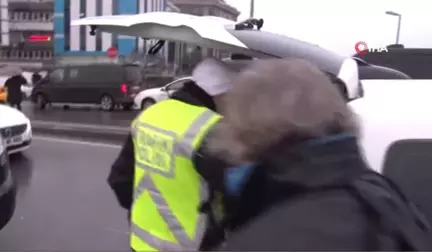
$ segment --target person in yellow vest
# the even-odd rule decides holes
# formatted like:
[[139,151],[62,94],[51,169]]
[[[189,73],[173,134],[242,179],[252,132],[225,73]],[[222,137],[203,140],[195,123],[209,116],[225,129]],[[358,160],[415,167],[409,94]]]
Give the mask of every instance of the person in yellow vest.
[[[223,168],[227,165],[216,157],[206,155],[205,140],[214,125],[221,119],[221,115],[217,113],[222,95],[230,89],[232,72],[224,63],[216,59],[208,58],[199,63],[195,68],[192,75],[194,82],[186,83],[184,87],[169,99],[158,103],[141,112],[132,123],[130,135],[126,141],[118,157],[112,166],[108,181],[122,207],[130,211],[130,246],[135,251],[166,251],[187,250],[192,251],[209,250],[223,239],[223,232],[220,228],[214,231],[210,228],[216,221],[213,214],[207,214],[200,210],[204,203],[208,202],[214,194],[214,188],[210,188],[197,171],[206,169],[221,170],[210,166],[217,166]],[[222,176],[218,179],[223,180]]]

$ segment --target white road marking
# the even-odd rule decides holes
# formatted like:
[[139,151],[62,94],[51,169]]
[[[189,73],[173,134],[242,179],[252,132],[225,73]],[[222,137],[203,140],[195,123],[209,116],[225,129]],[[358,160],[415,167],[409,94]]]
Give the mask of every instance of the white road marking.
[[74,140],[70,139],[53,137],[41,136],[33,136],[34,141],[35,140],[39,140],[44,141],[61,143],[70,144],[84,145],[96,147],[103,147],[108,148],[119,149],[123,146],[120,145],[103,143],[91,142],[78,140]]

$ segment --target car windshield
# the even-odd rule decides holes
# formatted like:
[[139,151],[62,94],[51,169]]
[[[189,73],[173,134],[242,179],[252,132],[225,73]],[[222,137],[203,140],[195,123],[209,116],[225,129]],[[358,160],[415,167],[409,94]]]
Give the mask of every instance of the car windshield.
[[165,88],[166,91],[176,91],[180,89],[184,86],[185,82],[183,81],[179,82],[177,82],[170,85],[167,85]]
[[125,81],[138,85],[141,84],[144,78],[141,67],[136,65],[126,65],[124,66],[125,72]]
[[186,77],[180,78],[166,85],[165,86],[165,90],[168,91],[176,91],[180,89],[187,83],[192,82],[193,84],[192,77],[188,76],[190,77]]

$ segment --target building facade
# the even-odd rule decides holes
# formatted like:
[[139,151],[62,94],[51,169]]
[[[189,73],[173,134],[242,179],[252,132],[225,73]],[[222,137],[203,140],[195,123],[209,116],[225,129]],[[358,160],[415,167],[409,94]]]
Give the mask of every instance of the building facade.
[[0,63],[5,63],[17,65],[26,68],[40,68],[52,62],[53,54],[53,33],[54,29],[52,20],[54,11],[54,0],[0,0],[0,15],[1,19],[0,26],[1,33],[0,40]]
[[[223,0],[172,0],[173,3],[179,8],[182,13],[184,13],[201,16],[216,16],[225,18],[229,20],[237,21],[237,19],[240,13],[237,9],[229,5]],[[229,56],[228,52],[223,52],[207,48],[200,49],[201,53],[201,57],[210,56],[220,58],[224,58]],[[195,50],[188,45],[184,45],[182,49],[182,53],[184,54],[182,58],[186,58],[189,51]]]
[[175,5],[179,8],[182,13],[186,13],[201,16],[206,15],[222,17],[231,20],[236,21],[240,13],[237,9],[229,5],[223,0],[172,0]]
[[[110,34],[96,31],[96,36],[90,36],[90,27],[71,27],[69,21],[90,16],[124,14],[132,14],[159,11],[183,12],[196,15],[211,15],[224,17],[235,21],[239,14],[237,10],[227,4],[222,0],[0,0],[0,65],[4,63],[18,65],[25,68],[33,68],[49,67],[60,62],[73,63],[80,62],[113,61],[107,57],[107,50],[112,47],[116,48],[120,57],[139,58],[157,41],[151,40],[144,40],[140,38]],[[185,54],[190,50],[189,46],[168,42],[156,57],[151,58],[175,69],[184,64]],[[203,55],[221,56],[219,52],[203,49]]]
[[127,56],[134,52],[139,48],[144,46],[144,41],[139,38],[110,34],[97,31],[95,36],[90,35],[90,27],[79,26],[70,26],[70,21],[81,18],[86,17],[105,15],[130,14],[158,11],[165,11],[168,7],[168,0],[55,0],[54,24],[55,36],[55,47],[54,45],[55,54],[60,56],[67,55],[105,55],[107,50],[112,47],[118,48],[118,55]]

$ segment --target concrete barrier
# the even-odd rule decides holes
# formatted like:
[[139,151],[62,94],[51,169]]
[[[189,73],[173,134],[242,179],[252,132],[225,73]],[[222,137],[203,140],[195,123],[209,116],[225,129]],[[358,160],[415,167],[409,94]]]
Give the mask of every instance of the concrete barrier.
[[60,136],[65,137],[72,138],[76,138],[88,140],[95,140],[113,142],[117,142],[122,143],[126,138],[130,131],[129,127],[115,126],[110,126],[91,124],[71,123],[53,122],[49,122],[37,120],[31,120],[33,134],[38,135]]

